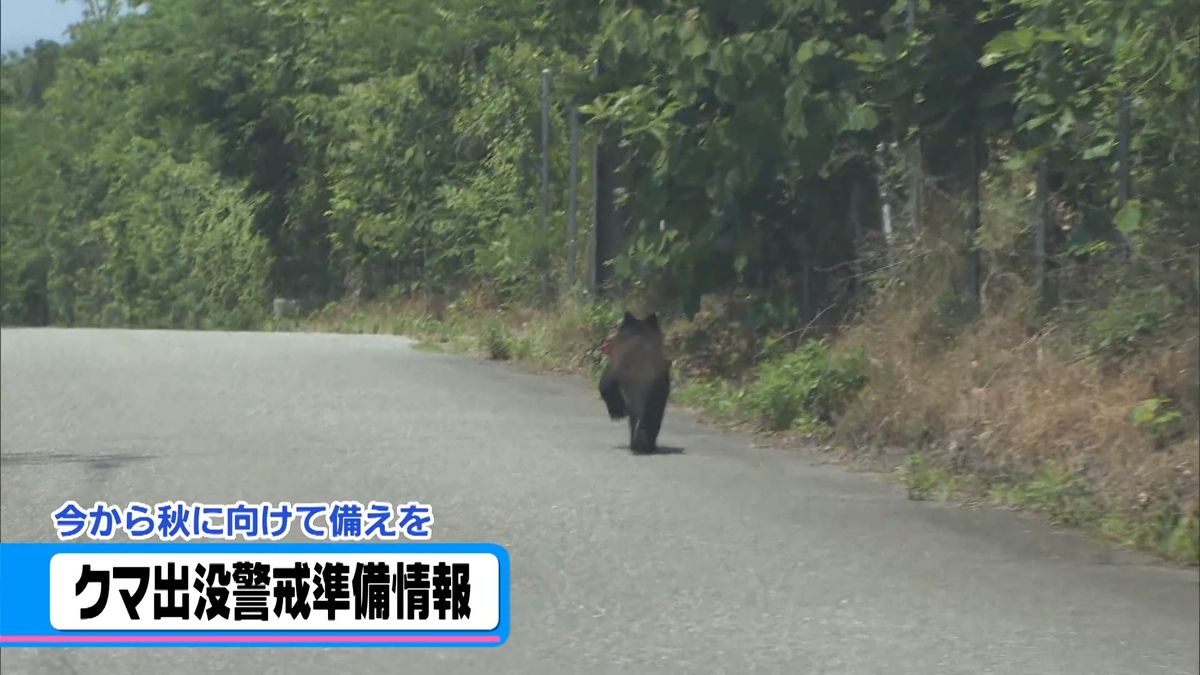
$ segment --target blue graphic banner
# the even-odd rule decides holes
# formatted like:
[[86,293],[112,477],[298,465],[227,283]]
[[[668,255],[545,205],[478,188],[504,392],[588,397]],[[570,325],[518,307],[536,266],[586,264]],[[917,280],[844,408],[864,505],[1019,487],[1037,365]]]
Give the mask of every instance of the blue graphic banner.
[[506,549],[495,544],[376,542],[340,543],[202,543],[198,542],[0,543],[0,646],[9,647],[230,647],[497,647],[507,642],[510,626],[510,561]]

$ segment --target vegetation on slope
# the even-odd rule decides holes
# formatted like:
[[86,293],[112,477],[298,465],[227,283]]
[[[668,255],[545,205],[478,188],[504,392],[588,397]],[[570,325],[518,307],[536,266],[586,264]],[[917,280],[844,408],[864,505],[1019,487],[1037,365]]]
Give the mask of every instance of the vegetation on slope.
[[[664,314],[680,371],[679,399],[771,429],[810,434],[902,471],[914,497],[968,492],[1033,508],[1184,561],[1197,559],[1200,258],[1200,7],[1190,0],[1132,3],[1117,0],[604,0],[515,1],[487,7],[463,0],[237,0],[89,1],[91,12],[64,44],[43,42],[0,63],[0,318],[5,324],[252,328],[270,325],[270,298],[293,297],[318,310],[304,325],[438,335],[487,355],[580,369],[594,368],[598,341],[626,305]],[[581,149],[595,141],[620,170],[615,176],[578,166],[580,241],[595,233],[594,212],[615,216],[612,280],[591,294],[567,287],[567,269],[588,270],[594,251],[568,247],[569,113],[582,114]],[[542,189],[542,69],[550,76],[548,191]],[[595,177],[624,187],[619,204],[592,203]]]

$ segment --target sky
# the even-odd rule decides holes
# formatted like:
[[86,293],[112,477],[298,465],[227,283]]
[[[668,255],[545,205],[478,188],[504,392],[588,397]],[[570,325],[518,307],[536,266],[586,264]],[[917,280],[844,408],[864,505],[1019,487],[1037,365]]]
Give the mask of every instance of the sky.
[[60,42],[66,41],[65,32],[68,26],[82,18],[83,3],[79,2],[62,3],[58,0],[0,0],[0,52],[7,52],[11,50],[20,50],[35,43],[38,39],[48,39]]

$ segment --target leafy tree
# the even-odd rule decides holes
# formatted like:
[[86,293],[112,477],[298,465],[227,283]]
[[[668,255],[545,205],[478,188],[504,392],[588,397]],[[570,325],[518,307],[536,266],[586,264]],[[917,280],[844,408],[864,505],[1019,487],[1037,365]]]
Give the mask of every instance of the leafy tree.
[[[1021,181],[1034,162],[1045,160],[1058,213],[1063,219],[1061,252],[1098,266],[1097,254],[1127,246],[1136,262],[1130,284],[1161,276],[1176,294],[1198,296],[1192,260],[1200,243],[1197,191],[1180,189],[1200,176],[1200,101],[1196,93],[1200,12],[1193,2],[1128,3],[1117,0],[650,0],[470,2],[288,0],[127,2],[91,0],[66,45],[44,42],[0,62],[0,111],[3,121],[3,320],[191,325],[249,322],[272,292],[315,300],[486,283],[510,299],[528,299],[545,276],[562,274],[568,113],[576,105],[586,113],[585,141],[604,132],[621,165],[623,245],[613,265],[624,288],[695,310],[702,294],[747,287],[780,301],[770,316],[807,321],[860,287],[887,205],[905,223],[919,219],[897,208],[915,185],[893,174],[919,176],[944,209],[906,232],[965,258],[973,244],[967,218],[955,212],[980,179]],[[540,215],[541,70],[553,71],[551,230],[543,231]],[[921,151],[901,166],[886,149],[897,146]],[[1013,253],[1004,264],[1030,259]]]

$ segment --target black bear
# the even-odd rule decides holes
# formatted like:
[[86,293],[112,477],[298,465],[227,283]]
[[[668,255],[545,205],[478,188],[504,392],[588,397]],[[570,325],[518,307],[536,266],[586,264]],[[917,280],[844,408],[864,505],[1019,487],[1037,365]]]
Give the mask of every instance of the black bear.
[[610,357],[600,377],[599,392],[607,407],[610,418],[614,420],[628,418],[630,433],[630,450],[635,453],[647,453],[656,450],[658,437],[669,396],[671,361],[665,357],[663,334],[654,313],[641,320],[626,312],[614,338],[601,348]]

